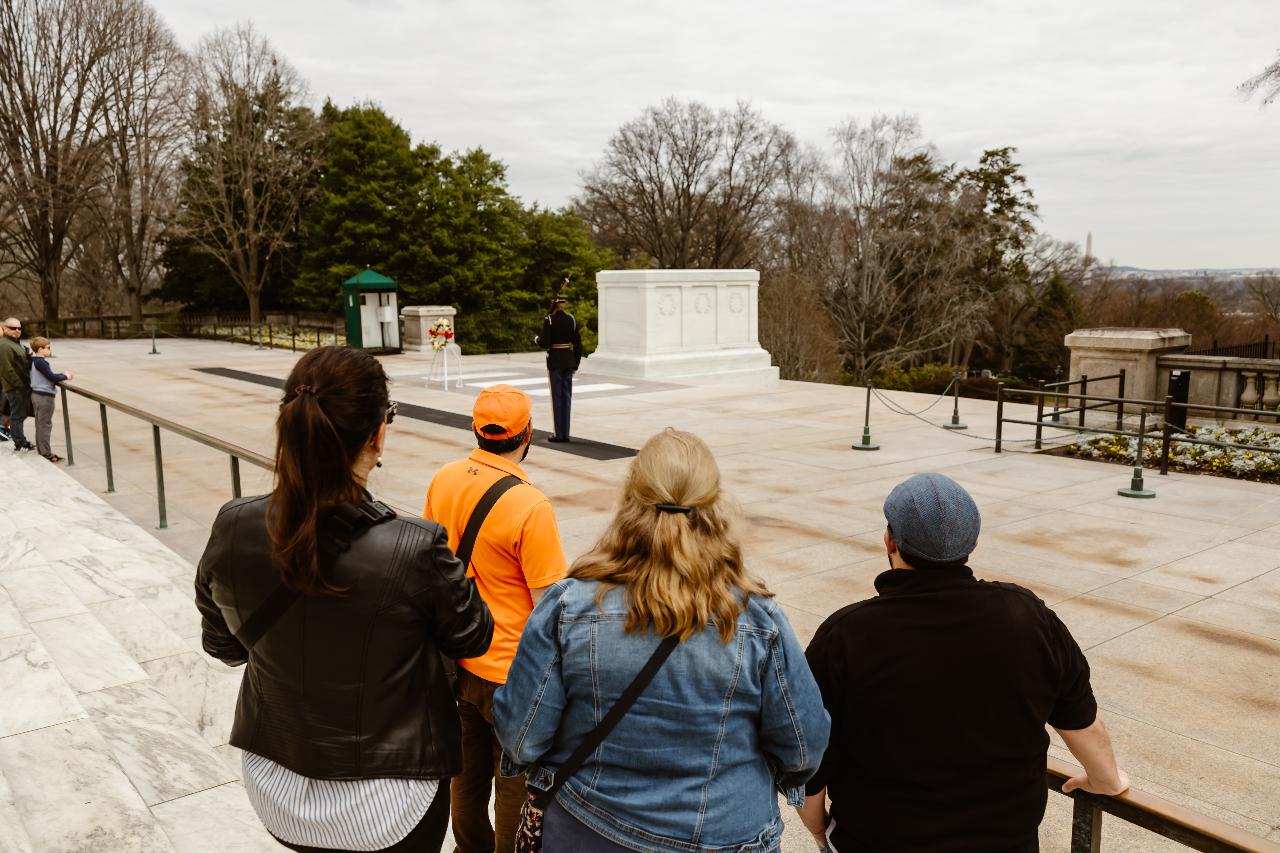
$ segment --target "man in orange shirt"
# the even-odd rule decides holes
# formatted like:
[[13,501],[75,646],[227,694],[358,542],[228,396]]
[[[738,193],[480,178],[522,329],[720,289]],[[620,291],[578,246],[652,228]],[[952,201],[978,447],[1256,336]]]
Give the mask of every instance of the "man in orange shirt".
[[[502,778],[499,772],[501,749],[493,730],[492,703],[495,690],[504,683],[526,621],[546,587],[565,577],[568,569],[551,504],[528,480],[520,465],[528,453],[532,434],[531,403],[526,393],[507,385],[494,385],[481,392],[474,405],[472,426],[479,447],[466,458],[446,465],[436,475],[428,488],[424,517],[448,529],[450,547],[456,551],[474,509],[491,486],[511,475],[520,481],[500,495],[483,523],[472,550],[468,571],[494,618],[493,640],[484,656],[459,661],[457,691],[462,729],[463,769],[451,786],[452,827],[458,853],[512,853],[520,810],[527,795],[524,777]],[[490,787],[496,787],[495,826],[488,819]]]

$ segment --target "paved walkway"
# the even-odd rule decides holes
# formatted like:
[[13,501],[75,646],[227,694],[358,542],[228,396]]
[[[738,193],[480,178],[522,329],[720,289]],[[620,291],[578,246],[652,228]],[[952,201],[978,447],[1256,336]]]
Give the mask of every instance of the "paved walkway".
[[[883,569],[881,500],[894,483],[919,470],[942,470],[970,488],[984,514],[984,533],[972,562],[980,575],[1025,584],[1051,603],[1088,651],[1097,694],[1134,785],[1262,835],[1280,839],[1280,488],[1186,475],[1149,478],[1160,497],[1138,503],[1114,495],[1129,475],[1123,467],[1017,452],[996,456],[978,436],[993,434],[993,405],[963,401],[970,433],[953,433],[873,405],[874,454],[849,451],[861,428],[863,394],[852,389],[799,383],[762,390],[632,385],[575,399],[574,434],[633,448],[666,424],[692,430],[712,444],[742,514],[749,558],[777,594],[804,640],[835,609],[872,593],[871,580]],[[186,440],[164,438],[170,528],[156,531],[151,429],[119,414],[109,416],[117,492],[105,496],[98,406],[70,397],[77,466],[68,470],[0,448],[0,473],[11,485],[0,497],[0,534],[12,543],[0,560],[0,850],[271,850],[236,782],[238,760],[225,743],[239,675],[202,656],[190,593],[191,562],[200,552],[213,514],[230,491],[226,457]],[[234,344],[166,342],[159,357],[137,343],[59,341],[55,367],[74,369],[81,385],[269,455],[277,391],[195,370],[218,366],[284,377],[296,357]],[[527,470],[554,500],[570,559],[584,551],[606,523],[627,462],[581,459],[544,445],[531,452]],[[416,509],[431,473],[472,446],[468,433],[444,425],[396,421],[374,491],[409,512]],[[387,358],[397,400],[464,414],[474,393],[424,387],[426,355]],[[537,377],[536,357],[466,358],[464,389],[496,374]],[[1050,795],[1042,849],[1066,850],[1069,815],[1067,798]],[[1180,850],[1109,820],[1106,850]],[[808,851],[807,838],[792,819],[785,850]],[[267,477],[244,466],[245,493],[268,488]],[[892,395],[899,406],[918,411],[932,401],[916,395]],[[534,401],[538,424],[551,420],[544,397]],[[922,416],[940,423],[949,403]]]

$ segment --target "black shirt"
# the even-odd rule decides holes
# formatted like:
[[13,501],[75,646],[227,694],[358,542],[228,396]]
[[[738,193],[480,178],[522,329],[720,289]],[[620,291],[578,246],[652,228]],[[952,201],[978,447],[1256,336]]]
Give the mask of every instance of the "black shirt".
[[832,719],[831,739],[821,767],[806,789],[811,795],[827,787],[837,828],[831,840],[840,853],[904,851],[1034,851],[1046,803],[1047,723],[1060,729],[1081,729],[1093,724],[1097,710],[1084,654],[1058,617],[1032,592],[1012,584],[976,580],[965,565],[921,570],[890,570],[876,577],[877,597],[845,607],[825,620],[805,653]]

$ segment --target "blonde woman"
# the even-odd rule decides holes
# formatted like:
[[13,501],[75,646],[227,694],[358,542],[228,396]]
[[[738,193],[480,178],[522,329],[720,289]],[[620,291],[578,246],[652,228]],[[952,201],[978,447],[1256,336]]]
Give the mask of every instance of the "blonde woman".
[[[803,803],[803,785],[818,767],[828,739],[829,718],[795,635],[766,587],[747,573],[720,486],[719,470],[708,447],[694,435],[669,429],[648,439],[631,464],[615,518],[594,548],[573,565],[569,579],[550,587],[528,621],[506,684],[494,697],[494,715],[506,772],[526,771],[531,792],[556,790],[545,811],[544,853],[639,850],[690,853],[731,850],[761,853],[778,850],[783,829],[775,789],[793,804]],[[566,779],[556,772],[615,704],[667,637],[679,641],[617,724]]]

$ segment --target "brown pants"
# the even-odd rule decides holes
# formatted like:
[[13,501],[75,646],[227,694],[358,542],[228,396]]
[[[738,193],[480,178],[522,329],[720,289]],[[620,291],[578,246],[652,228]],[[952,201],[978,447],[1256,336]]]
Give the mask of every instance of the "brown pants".
[[[459,667],[457,687],[459,715],[461,721],[462,773],[453,779],[450,790],[453,834],[457,853],[512,853],[522,805],[528,795],[524,777],[502,778],[499,771],[501,751],[493,727],[493,696],[499,685],[481,678]],[[488,805],[492,789],[496,789],[495,817],[496,828],[489,820]]]

